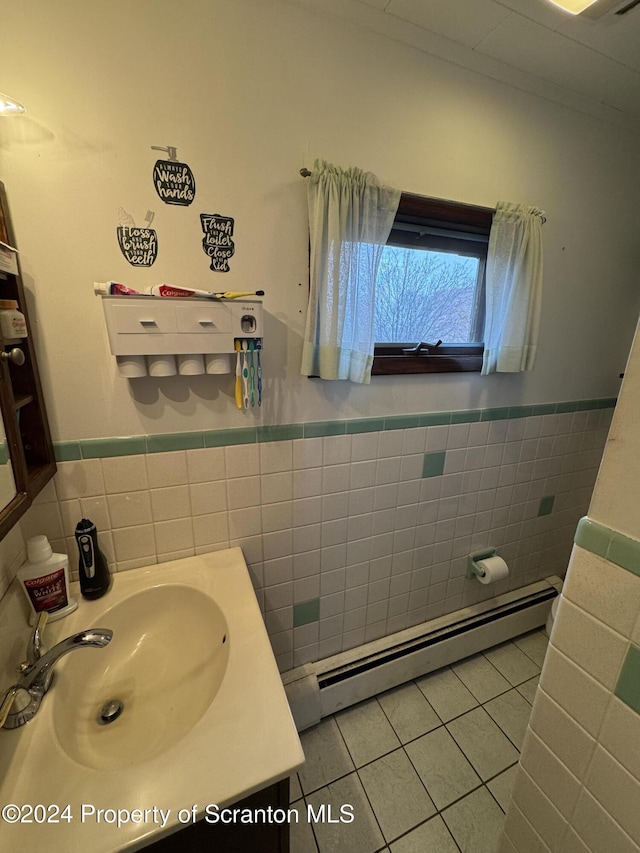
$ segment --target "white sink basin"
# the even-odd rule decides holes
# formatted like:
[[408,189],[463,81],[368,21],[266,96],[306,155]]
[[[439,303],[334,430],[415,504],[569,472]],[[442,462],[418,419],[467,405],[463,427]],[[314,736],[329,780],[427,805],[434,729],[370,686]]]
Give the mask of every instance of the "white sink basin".
[[[201,718],[218,692],[227,668],[230,644],[229,629],[223,613],[212,599],[198,590],[184,585],[167,583],[137,592],[106,610],[101,618],[104,625],[113,631],[113,640],[103,649],[79,649],[69,655],[50,695],[55,733],[67,754],[81,764],[98,769],[123,769],[156,757],[181,740]],[[100,723],[100,709],[115,699],[123,708],[118,717],[108,724]]]
[[[113,629],[113,640],[104,648],[78,648],[59,661],[54,681],[36,716],[22,728],[0,731],[0,803],[68,805],[72,820],[54,823],[0,824],[0,850],[100,853],[139,850],[167,833],[180,829],[179,810],[203,815],[208,804],[227,805],[288,776],[305,761],[241,549],[237,548],[116,574],[110,591],[98,601],[80,601],[77,611],[45,628],[46,647],[89,627]],[[15,584],[0,605],[0,670],[3,678],[15,678],[15,665],[23,658],[29,631],[25,616],[15,609],[24,606],[24,597]],[[146,812],[146,820],[125,822],[119,827],[99,816],[99,809]],[[97,723],[98,713],[111,698],[123,702],[121,716],[104,726]],[[164,827],[156,817],[161,809],[169,814]],[[84,803],[92,808],[82,821]]]

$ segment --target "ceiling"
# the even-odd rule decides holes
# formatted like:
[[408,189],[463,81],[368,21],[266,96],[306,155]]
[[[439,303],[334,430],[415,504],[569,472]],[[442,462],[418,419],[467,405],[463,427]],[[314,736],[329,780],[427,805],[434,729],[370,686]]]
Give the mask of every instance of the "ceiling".
[[298,5],[341,18],[521,89],[532,92],[636,131],[640,131],[640,5],[622,16],[614,12],[625,4],[623,0],[598,19],[570,15],[545,0],[288,0]]

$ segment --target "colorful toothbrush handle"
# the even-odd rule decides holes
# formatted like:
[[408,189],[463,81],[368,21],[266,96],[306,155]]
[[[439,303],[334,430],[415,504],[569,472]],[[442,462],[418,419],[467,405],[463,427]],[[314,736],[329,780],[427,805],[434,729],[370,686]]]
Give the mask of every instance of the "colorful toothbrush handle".
[[251,340],[249,342],[249,369],[250,391],[250,398],[251,406],[255,407],[255,377],[254,354],[255,341]]
[[243,401],[244,407],[246,410],[249,406],[248,364],[247,353],[248,345],[246,340],[242,340],[242,379]]
[[258,400],[258,405],[261,406],[262,400],[262,377],[261,354],[262,343],[260,339],[256,344],[257,352],[257,378]]
[[242,387],[241,364],[241,357],[240,340],[235,340],[235,347],[237,355],[236,366],[235,398],[236,405],[238,409],[242,409]]

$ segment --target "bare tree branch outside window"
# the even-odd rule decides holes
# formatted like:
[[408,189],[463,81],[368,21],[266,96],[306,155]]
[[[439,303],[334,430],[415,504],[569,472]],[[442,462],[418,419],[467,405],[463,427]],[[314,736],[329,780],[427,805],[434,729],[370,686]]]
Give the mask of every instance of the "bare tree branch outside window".
[[376,285],[375,340],[380,343],[431,341],[441,339],[446,342],[470,342],[479,265],[479,259],[452,253],[410,249],[388,245],[383,249]]

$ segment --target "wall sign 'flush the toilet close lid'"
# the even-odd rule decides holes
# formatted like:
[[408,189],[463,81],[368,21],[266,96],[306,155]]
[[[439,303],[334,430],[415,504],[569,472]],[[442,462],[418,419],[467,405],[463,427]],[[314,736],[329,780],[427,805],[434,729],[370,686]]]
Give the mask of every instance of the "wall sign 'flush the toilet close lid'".
[[160,198],[167,204],[181,206],[189,206],[195,198],[196,187],[194,175],[188,165],[177,160],[177,149],[171,146],[163,147],[151,146],[152,150],[166,151],[169,159],[156,161],[153,171],[153,180],[156,191]]
[[229,260],[235,252],[235,245],[233,240],[234,224],[234,218],[215,214],[204,214],[200,214],[202,230],[204,235],[202,242],[204,252],[210,258],[210,270],[220,272],[229,272]]

